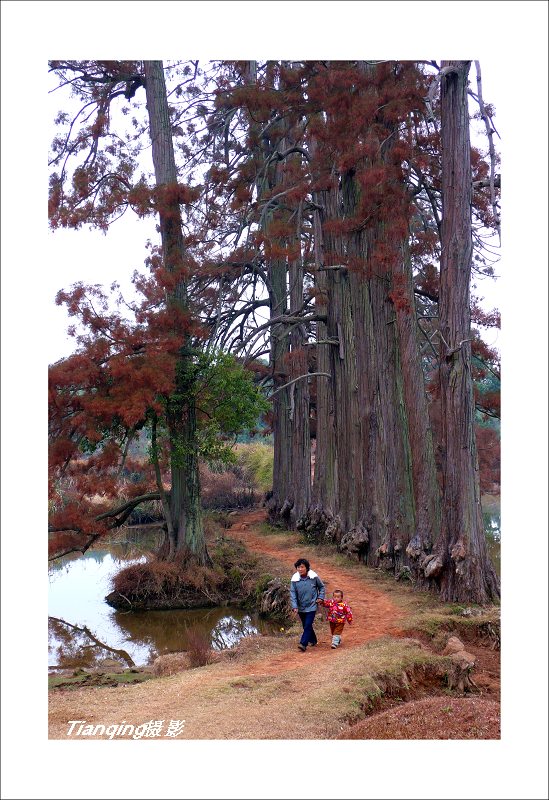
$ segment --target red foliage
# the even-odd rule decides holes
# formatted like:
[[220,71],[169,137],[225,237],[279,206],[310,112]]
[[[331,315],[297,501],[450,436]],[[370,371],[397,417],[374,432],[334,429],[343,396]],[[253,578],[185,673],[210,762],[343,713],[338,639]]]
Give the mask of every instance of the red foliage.
[[410,314],[412,310],[406,276],[401,274],[396,274],[393,278],[393,288],[389,293],[388,297],[394,305],[396,310],[404,311],[406,314]]
[[499,494],[500,488],[500,442],[499,435],[494,429],[476,426],[476,438],[479,463],[480,477],[480,488],[482,494],[489,493]]

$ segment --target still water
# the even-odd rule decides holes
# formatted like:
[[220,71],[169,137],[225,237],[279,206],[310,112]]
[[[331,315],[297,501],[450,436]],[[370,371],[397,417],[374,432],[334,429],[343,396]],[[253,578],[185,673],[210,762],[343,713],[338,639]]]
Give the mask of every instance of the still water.
[[67,557],[49,570],[49,666],[60,668],[92,667],[100,665],[103,659],[115,659],[128,666],[143,666],[161,654],[185,650],[189,630],[197,629],[209,636],[214,649],[222,649],[233,646],[243,637],[259,633],[271,633],[278,628],[271,623],[236,607],[187,610],[132,612],[117,611],[109,606],[103,598],[111,591],[110,578],[123,567],[145,560],[145,551],[154,546],[154,534],[148,532],[141,538],[133,531],[128,531],[130,538],[74,558]]

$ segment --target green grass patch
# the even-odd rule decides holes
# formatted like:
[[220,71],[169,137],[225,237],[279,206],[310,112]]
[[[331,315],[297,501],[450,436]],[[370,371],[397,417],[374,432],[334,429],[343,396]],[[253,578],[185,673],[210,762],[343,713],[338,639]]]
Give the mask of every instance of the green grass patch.
[[152,673],[146,672],[128,670],[123,672],[104,673],[100,672],[82,672],[76,675],[71,676],[63,675],[52,675],[48,676],[48,689],[51,690],[62,688],[73,689],[88,686],[101,687],[114,686],[124,684],[137,684],[156,678]]

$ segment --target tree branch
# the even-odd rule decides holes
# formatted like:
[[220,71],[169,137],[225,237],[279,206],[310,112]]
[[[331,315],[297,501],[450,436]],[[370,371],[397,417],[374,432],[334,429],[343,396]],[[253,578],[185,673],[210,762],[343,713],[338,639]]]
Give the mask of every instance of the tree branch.
[[281,391],[287,388],[298,381],[307,378],[315,376],[323,376],[331,379],[331,375],[327,373],[316,372],[314,373],[307,373],[298,377],[279,387],[269,395],[269,399]]
[[119,656],[127,663],[129,667],[134,667],[135,663],[131,658],[129,654],[124,650],[113,648],[107,645],[96,637],[86,626],[81,627],[67,622],[65,620],[52,616],[48,616],[48,619],[65,625],[76,631],[84,633],[87,636],[97,645],[102,648]]
[[[95,521],[101,521],[110,517],[115,517],[119,514],[123,515],[116,519],[109,525],[109,529],[119,528],[126,520],[135,507],[146,500],[161,499],[160,492],[155,492],[142,495],[127,502],[116,508],[103,513],[95,517]],[[93,534],[86,534],[90,537],[88,542],[82,547],[74,547],[50,557],[47,561],[52,561],[74,552],[79,552],[84,554],[95,541],[100,537],[104,535],[104,532]],[[77,534],[83,534],[82,530],[76,527],[48,527],[48,533],[63,532],[67,532],[71,531]]]
[[484,121],[489,142],[490,164],[490,176],[489,183],[492,209],[494,215],[495,225],[501,245],[501,238],[500,223],[495,194],[495,163],[496,159],[493,138],[493,130],[483,102],[481,80],[482,82],[480,62],[475,60],[478,92],[478,99],[481,115]]

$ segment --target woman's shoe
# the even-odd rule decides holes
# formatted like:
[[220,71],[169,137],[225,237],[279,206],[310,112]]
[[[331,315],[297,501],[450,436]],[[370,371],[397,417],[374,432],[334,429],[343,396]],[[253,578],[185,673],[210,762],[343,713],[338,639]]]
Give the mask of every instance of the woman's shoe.
[[298,649],[303,652],[305,652],[306,648],[304,645],[300,644],[298,644]]

